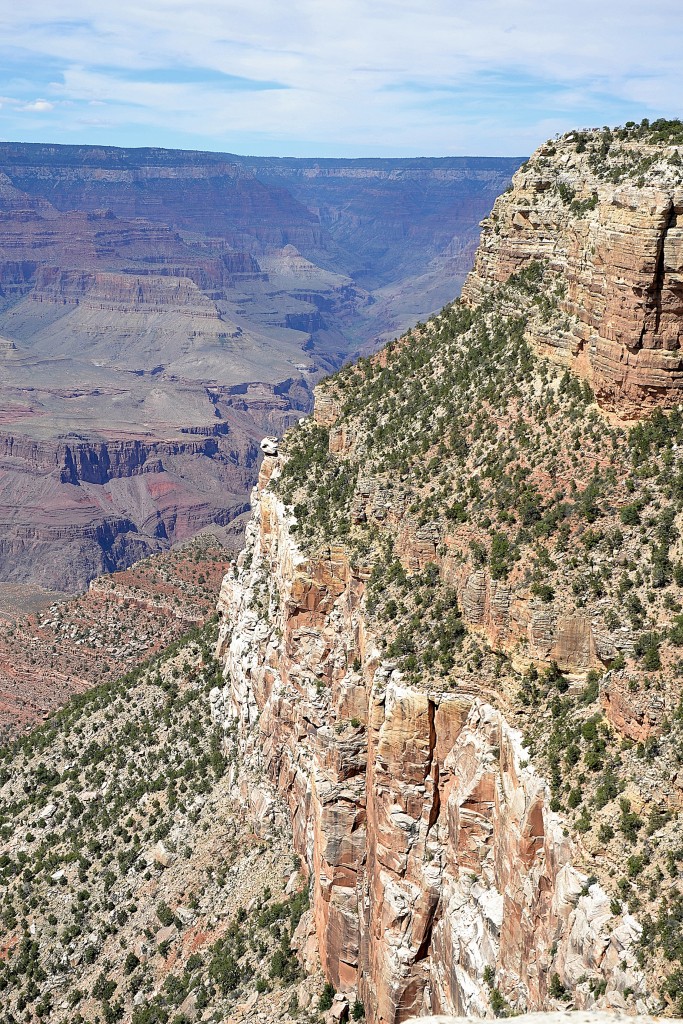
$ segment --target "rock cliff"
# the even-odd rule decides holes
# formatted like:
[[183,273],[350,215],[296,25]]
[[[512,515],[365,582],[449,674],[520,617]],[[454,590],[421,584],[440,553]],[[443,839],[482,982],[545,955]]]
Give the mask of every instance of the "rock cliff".
[[[242,496],[257,458],[257,449],[248,436],[225,433],[211,436],[189,436],[185,439],[131,438],[46,440],[15,434],[0,434],[0,518],[0,578],[16,583],[39,582],[46,590],[77,590],[101,571],[108,571],[189,538],[208,527],[224,527],[247,510],[247,503]],[[12,497],[18,487],[22,492],[22,505],[16,509]],[[207,490],[206,481],[212,481],[215,487]]]
[[490,216],[485,220],[475,266],[462,292],[467,301],[477,304],[493,283],[502,282],[533,260],[545,260],[561,277],[564,289],[558,305],[567,318],[561,331],[546,328],[542,320],[530,329],[530,337],[537,350],[560,360],[591,381],[601,406],[631,420],[656,407],[672,407],[681,400],[683,385],[683,359],[681,352],[683,241],[683,178],[680,151],[683,142],[674,129],[665,146],[655,131],[634,129],[572,133],[539,148],[514,176],[512,188],[498,199]]
[[[681,1010],[681,873],[676,821],[682,804],[680,671],[682,643],[683,416],[664,411],[676,387],[670,380],[661,392],[635,377],[609,383],[597,371],[598,333],[582,350],[567,339],[588,324],[609,335],[597,311],[611,302],[624,266],[624,239],[658,238],[656,207],[625,224],[621,246],[605,247],[593,270],[588,256],[573,264],[568,239],[595,210],[615,228],[621,184],[611,179],[601,198],[584,197],[575,175],[568,202],[562,191],[568,152],[587,162],[601,138],[574,136],[551,145],[544,172],[558,177],[554,221],[525,228],[516,249],[511,227],[493,228],[512,208],[538,154],[495,208],[464,297],[370,358],[345,369],[316,389],[315,415],[267,447],[244,552],[221,588],[219,646],[226,684],[211,691],[212,715],[241,750],[232,785],[256,820],[286,807],[296,848],[309,871],[312,907],[299,940],[316,939],[324,974],[346,994],[358,993],[372,1022],[394,1024],[428,1012],[485,1015],[559,1007]],[[626,128],[623,142],[641,199],[659,172],[668,183],[669,150],[648,131]],[[651,335],[645,296],[642,322],[624,319],[621,345],[643,335],[654,352],[675,353],[662,345],[664,314]],[[658,404],[648,420],[628,428],[620,420]],[[675,307],[668,301],[667,339],[676,334]],[[587,289],[570,309],[580,279]],[[592,159],[587,168],[599,178],[602,166]]]
[[[494,975],[497,992],[515,1009],[547,1006],[550,980],[555,974],[580,1006],[594,1005],[596,988],[602,992],[601,1005],[621,1006],[625,989],[643,994],[643,977],[633,953],[642,928],[633,917],[616,918],[605,890],[576,866],[577,852],[559,816],[551,811],[549,787],[529,763],[521,735],[489,701],[487,692],[464,682],[458,692],[407,685],[402,673],[380,651],[377,635],[363,613],[368,570],[351,567],[343,549],[333,545],[318,558],[306,559],[292,537],[290,514],[266,486],[270,472],[277,472],[277,458],[266,459],[238,569],[225,579],[218,602],[222,621],[217,656],[225,663],[226,687],[211,693],[213,719],[226,728],[238,724],[242,757],[260,770],[289,809],[295,850],[306,860],[312,879],[312,914],[323,970],[339,990],[359,993],[371,1022],[390,1024],[429,1011],[487,1015]],[[257,789],[245,796],[254,811],[265,804]]]

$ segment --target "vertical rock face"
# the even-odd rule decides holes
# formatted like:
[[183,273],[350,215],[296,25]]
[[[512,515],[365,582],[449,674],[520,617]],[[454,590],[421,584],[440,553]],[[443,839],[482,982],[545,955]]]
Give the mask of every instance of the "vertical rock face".
[[462,293],[469,303],[478,304],[493,284],[502,282],[533,260],[545,260],[562,275],[567,288],[558,304],[567,317],[564,333],[545,332],[541,322],[529,334],[542,354],[554,356],[591,380],[601,405],[626,418],[636,418],[653,407],[678,404],[683,392],[683,355],[681,349],[681,315],[683,311],[683,189],[677,148],[651,144],[644,140],[627,139],[620,143],[610,134],[593,132],[585,139],[571,135],[540,148],[514,176],[512,189],[498,198],[491,215],[483,223],[483,234],[473,270]]
[[289,809],[295,846],[312,876],[312,910],[323,969],[337,989],[359,993],[372,1024],[393,1024],[426,1012],[490,1014],[491,981],[514,1009],[540,1009],[549,1004],[548,982],[554,973],[573,993],[577,1006],[593,1006],[596,983],[602,1005],[621,1005],[619,992],[642,986],[632,947],[641,930],[628,915],[615,930],[607,893],[579,870],[580,854],[564,834],[562,819],[550,811],[546,783],[530,766],[519,733],[510,727],[502,713],[466,686],[445,693],[408,687],[394,665],[382,660],[364,609],[365,569],[352,570],[342,548],[331,547],[314,560],[305,558],[295,543],[292,519],[267,483],[278,470],[277,455],[265,458],[244,551],[221,589],[219,608],[222,617],[218,653],[225,667],[225,687],[211,692],[214,719],[237,730],[244,763],[261,771],[262,785],[242,794],[255,814],[272,805],[272,794]]

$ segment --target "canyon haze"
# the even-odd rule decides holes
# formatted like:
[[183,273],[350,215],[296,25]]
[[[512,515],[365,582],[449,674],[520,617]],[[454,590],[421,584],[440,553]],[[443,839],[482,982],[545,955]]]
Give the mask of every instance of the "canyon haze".
[[17,590],[76,591],[102,571],[113,571],[208,528],[237,538],[259,461],[259,440],[266,433],[278,434],[310,409],[313,384],[352,354],[373,349],[453,298],[471,266],[480,223],[522,159],[480,158],[323,160],[262,158],[183,151],[1,143],[0,156],[0,580]]

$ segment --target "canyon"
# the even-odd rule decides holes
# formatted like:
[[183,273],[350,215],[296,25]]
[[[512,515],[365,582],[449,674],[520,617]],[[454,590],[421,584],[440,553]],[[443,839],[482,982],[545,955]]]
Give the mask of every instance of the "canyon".
[[[86,599],[41,611],[10,626],[4,656],[43,632],[54,646],[84,639],[73,670],[95,666],[99,684],[58,709],[45,703],[45,722],[0,751],[0,977],[8,1014],[23,1021],[36,1004],[53,1019],[191,1020],[395,1024],[529,1014],[539,1024],[574,1009],[577,1022],[683,1014],[683,703],[683,415],[677,398],[678,278],[681,272],[675,209],[683,179],[683,126],[675,121],[612,129],[571,133],[546,143],[521,167],[483,225],[482,244],[460,298],[324,379],[287,377],[297,415],[276,383],[206,386],[218,422],[208,431],[200,416],[153,451],[127,437],[92,449],[66,437],[44,450],[7,440],[37,477],[50,465],[67,486],[110,488],[148,475],[147,461],[207,458],[205,445],[236,445],[232,416],[243,416],[257,483],[245,510],[245,543],[235,561],[220,546],[208,552],[201,591],[194,556],[156,576],[157,555],[112,579],[94,582]],[[121,654],[126,676],[105,682],[98,630],[79,624],[104,608],[130,616],[131,645]],[[136,616],[168,616],[169,600],[183,623],[199,626],[134,668],[144,642]],[[105,299],[102,279],[59,275],[40,279],[99,302],[135,303],[126,287]],[[303,202],[322,170],[285,161],[277,173]],[[300,267],[323,237],[299,221],[296,249],[283,255]],[[200,625],[207,612],[207,577],[215,586],[224,566],[216,620]],[[252,399],[267,436],[247,431]],[[267,258],[251,243],[244,248],[263,272]],[[184,284],[178,302],[200,303]]]
[[280,433],[310,408],[313,383],[359,348],[373,347],[449,299],[470,268],[480,221],[520,160],[472,159],[326,161],[259,159],[199,152],[0,143],[0,491],[0,581],[59,591],[80,589],[96,574],[119,568],[209,527],[218,528],[237,520],[236,536],[257,468],[258,442],[264,433]]

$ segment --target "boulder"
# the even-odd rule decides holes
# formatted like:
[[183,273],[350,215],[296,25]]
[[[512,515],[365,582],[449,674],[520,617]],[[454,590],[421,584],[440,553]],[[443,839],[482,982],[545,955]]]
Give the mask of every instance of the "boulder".
[[276,457],[278,454],[278,438],[268,436],[263,438],[260,444],[261,450],[266,457]]

